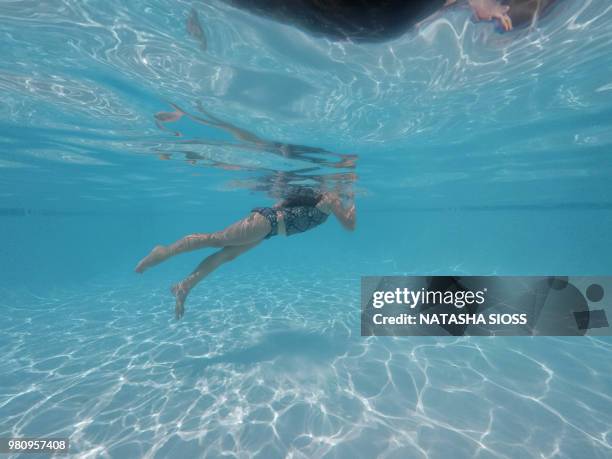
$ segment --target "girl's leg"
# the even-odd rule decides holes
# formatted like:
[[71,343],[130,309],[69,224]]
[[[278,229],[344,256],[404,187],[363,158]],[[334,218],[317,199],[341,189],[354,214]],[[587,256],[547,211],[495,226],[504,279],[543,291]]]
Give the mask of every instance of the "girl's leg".
[[188,294],[195,285],[224,263],[231,261],[238,256],[256,246],[262,240],[258,240],[249,244],[234,246],[229,246],[222,249],[205,258],[191,274],[182,281],[174,285],[171,290],[176,298],[176,303],[175,308],[176,318],[179,319],[184,315],[184,303]]
[[150,254],[139,262],[135,270],[136,272],[141,273],[147,269],[175,255],[186,252],[195,250],[206,247],[220,247],[239,246],[262,240],[271,230],[270,222],[263,216],[257,213],[251,213],[249,216],[233,224],[224,230],[212,233],[200,233],[188,235],[168,246],[156,246],[150,253]]

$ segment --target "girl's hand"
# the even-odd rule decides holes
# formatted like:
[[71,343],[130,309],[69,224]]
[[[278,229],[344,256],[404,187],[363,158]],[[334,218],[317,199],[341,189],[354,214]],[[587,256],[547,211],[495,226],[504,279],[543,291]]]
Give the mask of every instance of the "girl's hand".
[[512,22],[510,18],[507,14],[510,8],[508,5],[502,5],[496,0],[468,0],[473,10],[475,15],[478,20],[490,20],[497,19],[502,27],[506,32],[512,30]]

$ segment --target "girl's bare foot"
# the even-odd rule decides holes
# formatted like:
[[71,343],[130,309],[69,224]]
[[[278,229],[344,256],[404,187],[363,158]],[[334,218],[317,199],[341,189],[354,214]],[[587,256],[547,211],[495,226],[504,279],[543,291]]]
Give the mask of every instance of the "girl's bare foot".
[[189,292],[189,290],[184,286],[182,282],[180,282],[172,286],[171,290],[172,294],[176,297],[175,312],[175,316],[177,320],[182,318],[184,314],[184,303]]
[[143,273],[147,269],[160,263],[165,260],[168,256],[168,252],[166,248],[162,246],[156,246],[147,256],[140,261],[134,271],[138,273]]

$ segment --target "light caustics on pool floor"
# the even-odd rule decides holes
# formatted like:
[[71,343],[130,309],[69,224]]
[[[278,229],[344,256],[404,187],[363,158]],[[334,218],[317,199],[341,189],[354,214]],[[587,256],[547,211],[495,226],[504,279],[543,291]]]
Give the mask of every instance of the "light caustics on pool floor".
[[0,436],[69,436],[78,457],[324,457],[447,458],[469,458],[609,457],[612,450],[612,365],[609,357],[612,345],[608,339],[500,338],[360,338],[358,316],[358,278],[337,276],[326,281],[303,274],[279,279],[267,272],[256,275],[231,273],[193,291],[184,321],[176,323],[172,317],[172,302],[167,290],[146,282],[133,285],[114,283],[59,290],[44,298],[25,292],[2,291],[2,307],[5,314],[1,347]]

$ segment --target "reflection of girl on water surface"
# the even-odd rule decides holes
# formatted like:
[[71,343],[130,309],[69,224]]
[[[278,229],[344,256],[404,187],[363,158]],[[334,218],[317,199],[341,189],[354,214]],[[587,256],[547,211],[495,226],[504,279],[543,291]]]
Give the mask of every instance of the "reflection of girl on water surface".
[[168,246],[156,246],[151,253],[139,262],[135,270],[139,273],[177,254],[208,247],[220,248],[222,249],[205,258],[195,270],[182,281],[171,287],[176,299],[175,311],[177,320],[184,315],[184,302],[191,289],[199,282],[222,264],[233,259],[257,245],[262,241],[276,235],[289,236],[309,230],[325,222],[330,214],[334,215],[346,230],[354,230],[356,221],[355,208],[352,196],[345,205],[340,195],[334,192],[319,192],[310,188],[300,187],[282,201],[271,207],[256,208],[245,218],[220,231],[212,233],[200,233],[189,235]]
[[[174,112],[158,112],[155,116],[157,126],[162,130],[172,133],[177,136],[181,136],[180,132],[169,129],[167,124],[176,122],[185,116],[198,123],[220,129],[231,135],[239,143],[218,142],[199,140],[190,143],[209,145],[217,147],[236,148],[247,148],[253,151],[268,153],[288,159],[293,159],[307,162],[321,166],[336,168],[355,168],[356,155],[336,153],[321,148],[270,141],[262,138],[254,133],[223,120],[211,114],[198,101],[197,108],[205,117],[196,116],[185,111],[171,102]],[[190,159],[206,159],[200,155],[192,153]],[[187,141],[184,145],[190,145]]]

